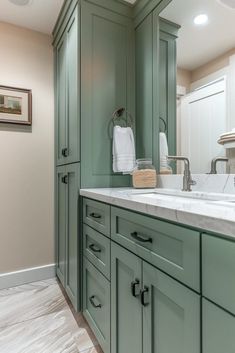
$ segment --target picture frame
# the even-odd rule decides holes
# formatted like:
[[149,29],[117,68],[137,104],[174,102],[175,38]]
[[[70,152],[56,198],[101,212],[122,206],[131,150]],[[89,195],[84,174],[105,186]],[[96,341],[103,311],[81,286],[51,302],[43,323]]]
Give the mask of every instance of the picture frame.
[[32,91],[29,89],[18,88],[14,87],[2,86],[0,84],[0,123],[14,124],[27,125],[32,125]]

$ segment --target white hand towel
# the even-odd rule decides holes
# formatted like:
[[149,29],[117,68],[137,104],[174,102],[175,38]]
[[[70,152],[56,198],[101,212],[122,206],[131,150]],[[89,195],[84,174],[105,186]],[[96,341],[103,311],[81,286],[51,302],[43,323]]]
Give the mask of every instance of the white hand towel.
[[133,132],[131,128],[129,127],[126,128],[118,126],[114,126],[113,135],[113,170],[116,174],[118,172],[127,173],[131,173],[134,169],[136,160],[135,149],[135,144]]
[[160,132],[159,135],[159,143],[160,161],[160,165],[165,167],[166,166],[168,165],[167,157],[169,153],[168,148],[168,144],[166,134],[162,132]]

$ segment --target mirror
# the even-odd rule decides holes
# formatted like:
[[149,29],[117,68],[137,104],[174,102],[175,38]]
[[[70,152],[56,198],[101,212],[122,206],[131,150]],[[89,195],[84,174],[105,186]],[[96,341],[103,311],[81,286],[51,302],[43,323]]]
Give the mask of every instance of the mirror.
[[[160,15],[161,18],[179,25],[178,37],[176,41],[177,49],[177,95],[176,99],[177,109],[177,126],[176,130],[177,148],[177,155],[189,157],[192,173],[209,173],[211,169],[211,159],[220,156],[228,157],[230,162],[217,162],[217,173],[235,173],[235,132],[231,132],[235,126],[235,0],[172,0]],[[180,162],[177,166],[177,173],[182,173],[183,167]],[[230,135],[222,135],[231,131]]]

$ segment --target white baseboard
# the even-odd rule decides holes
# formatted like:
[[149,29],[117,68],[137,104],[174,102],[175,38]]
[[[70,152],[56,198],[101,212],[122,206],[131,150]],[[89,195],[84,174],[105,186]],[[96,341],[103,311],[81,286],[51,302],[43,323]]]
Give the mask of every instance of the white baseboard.
[[39,281],[49,279],[55,277],[55,264],[51,264],[39,267],[29,268],[13,272],[6,273],[2,274],[0,274],[0,290],[8,288],[22,285],[27,283]]

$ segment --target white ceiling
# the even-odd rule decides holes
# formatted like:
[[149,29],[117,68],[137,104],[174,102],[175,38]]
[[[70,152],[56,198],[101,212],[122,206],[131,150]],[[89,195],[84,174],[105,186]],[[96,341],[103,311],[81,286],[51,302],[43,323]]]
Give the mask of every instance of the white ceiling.
[[18,6],[13,4],[8,0],[0,0],[0,21],[9,23],[30,29],[38,31],[44,33],[51,34],[64,0],[30,0],[28,5],[24,6]]
[[[189,70],[193,70],[198,67],[221,55],[227,51],[235,47],[235,10],[230,9],[222,5],[216,0],[172,0],[172,1],[165,10],[161,13],[161,17],[165,18],[182,26],[179,32],[178,45],[178,66]],[[209,18],[209,22],[207,25],[200,27],[194,25],[193,20],[195,16],[206,12]],[[235,2],[235,0],[230,0],[231,2]]]

